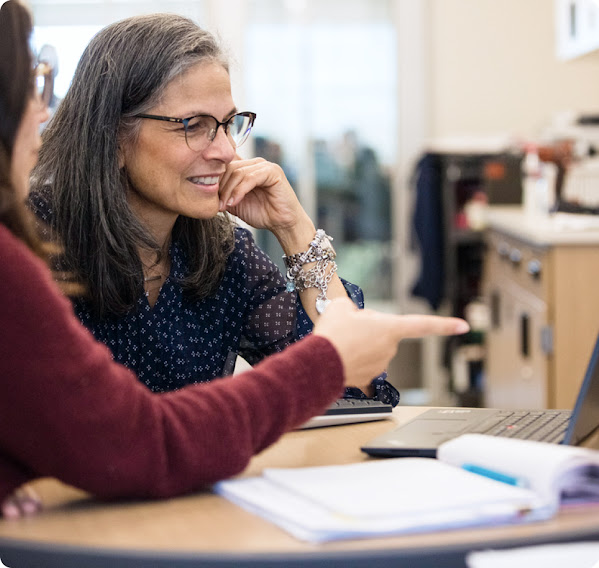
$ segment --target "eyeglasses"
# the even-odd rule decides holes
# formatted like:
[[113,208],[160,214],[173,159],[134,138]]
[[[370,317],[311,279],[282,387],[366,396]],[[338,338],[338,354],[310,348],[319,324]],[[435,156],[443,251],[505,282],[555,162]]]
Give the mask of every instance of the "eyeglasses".
[[191,150],[198,152],[203,150],[215,139],[219,127],[222,126],[225,133],[234,147],[239,147],[247,139],[256,118],[256,114],[252,112],[241,112],[235,114],[222,123],[210,115],[199,115],[187,118],[177,118],[145,114],[139,114],[134,117],[141,118],[178,123],[182,124],[185,131],[186,143]]
[[45,106],[49,106],[54,92],[54,72],[52,66],[44,62],[39,62],[34,69],[35,92],[39,99]]

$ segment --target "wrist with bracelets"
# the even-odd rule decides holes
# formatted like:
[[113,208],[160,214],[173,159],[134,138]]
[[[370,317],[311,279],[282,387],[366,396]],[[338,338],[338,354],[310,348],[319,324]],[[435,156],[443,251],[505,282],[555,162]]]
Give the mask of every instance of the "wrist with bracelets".
[[[296,291],[300,292],[310,288],[317,288],[319,292],[316,301],[316,310],[320,315],[331,301],[327,297],[328,286],[337,270],[337,265],[334,261],[336,254],[329,241],[334,240],[326,234],[324,230],[318,229],[307,251],[283,257],[287,271],[287,284],[286,288],[288,292]],[[316,263],[311,269],[304,271],[303,266],[309,263]]]

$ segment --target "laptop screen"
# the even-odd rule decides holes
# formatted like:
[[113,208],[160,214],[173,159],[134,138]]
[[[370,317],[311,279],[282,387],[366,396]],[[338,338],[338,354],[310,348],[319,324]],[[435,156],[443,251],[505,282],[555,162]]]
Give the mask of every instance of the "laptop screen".
[[591,434],[599,427],[599,337],[598,337],[582,384],[579,393],[568,429],[565,436],[564,443],[571,445],[577,445]]

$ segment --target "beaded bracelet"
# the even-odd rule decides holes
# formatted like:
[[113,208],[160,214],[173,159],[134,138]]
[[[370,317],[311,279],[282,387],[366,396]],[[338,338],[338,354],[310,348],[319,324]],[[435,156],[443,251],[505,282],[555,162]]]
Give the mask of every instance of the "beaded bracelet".
[[[328,286],[337,270],[337,265],[334,261],[336,254],[330,242],[333,238],[327,235],[324,230],[318,229],[307,251],[283,257],[287,270],[287,281],[286,290],[290,292],[296,290],[300,292],[309,288],[316,288],[320,291],[316,300],[316,309],[319,314],[323,313],[330,301],[327,297]],[[304,264],[316,262],[314,267],[307,271],[302,270]],[[330,270],[326,271],[330,265]]]

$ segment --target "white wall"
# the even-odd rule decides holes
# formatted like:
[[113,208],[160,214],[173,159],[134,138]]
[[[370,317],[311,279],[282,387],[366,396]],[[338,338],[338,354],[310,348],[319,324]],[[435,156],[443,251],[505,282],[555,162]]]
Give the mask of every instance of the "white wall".
[[431,133],[434,137],[444,137],[459,134],[486,134],[505,133],[532,136],[551,121],[555,114],[571,110],[578,112],[599,112],[599,51],[574,60],[564,62],[558,61],[555,52],[554,0],[432,0],[431,20],[432,52],[431,70],[432,74]]

